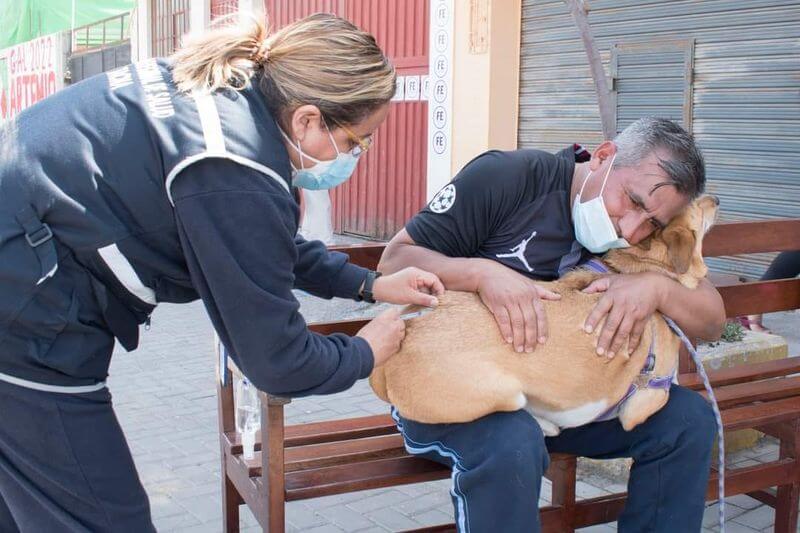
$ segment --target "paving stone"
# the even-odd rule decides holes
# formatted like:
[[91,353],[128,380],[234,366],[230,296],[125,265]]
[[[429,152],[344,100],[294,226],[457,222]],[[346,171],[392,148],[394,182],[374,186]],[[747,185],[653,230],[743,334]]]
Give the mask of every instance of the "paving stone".
[[246,506],[240,506],[240,527],[249,526],[257,526],[258,522],[250,509]]
[[194,485],[188,488],[177,490],[169,495],[177,501],[194,498],[198,496],[209,496],[221,501],[221,486],[217,484],[202,484],[198,485]]
[[337,526],[346,529],[359,529],[372,526],[373,522],[366,518],[361,514],[354,511],[343,505],[336,505],[319,509],[318,513]]
[[347,504],[347,507],[359,513],[367,513],[374,510],[389,507],[396,507],[409,499],[409,496],[398,491],[393,490],[389,490],[370,497],[359,499]]
[[397,487],[397,490],[413,497],[420,497],[433,492],[442,491],[449,492],[451,485],[451,481],[448,479],[434,482],[404,485]]
[[391,508],[386,508],[366,513],[366,517],[378,524],[386,528],[390,531],[400,531],[419,527],[420,523]]
[[759,531],[774,523],[775,515],[774,510],[767,506],[760,506],[757,508],[746,512],[734,519],[734,522],[738,523]]
[[[730,521],[726,523],[726,533],[753,533],[760,530],[753,529],[734,521]],[[720,531],[719,526],[713,529],[717,532]]]
[[415,516],[420,513],[424,513],[430,510],[435,509],[439,510],[452,507],[452,498],[448,491],[435,491],[419,497],[408,499],[397,505],[396,509],[404,514],[411,516]]
[[758,507],[762,505],[759,501],[744,494],[726,497],[726,503],[733,505],[740,508],[749,510]]
[[453,523],[453,517],[449,514],[438,509],[432,509],[425,512],[414,516],[413,519],[423,526],[432,526]]
[[616,531],[616,529],[604,524],[600,525],[596,525],[584,528],[577,529],[576,531],[586,533],[610,533]]
[[206,523],[193,526],[183,527],[173,530],[173,533],[220,533],[219,524],[212,524]]
[[220,502],[217,498],[206,496],[200,496],[189,499],[180,501],[179,505],[185,509],[194,516],[198,518],[201,522],[215,522],[220,525],[222,518],[222,510]]
[[576,496],[580,499],[585,499],[597,497],[606,495],[609,493],[601,488],[590,485],[583,481],[578,480],[576,483]]
[[154,518],[153,523],[156,528],[156,530],[160,532],[173,531],[179,528],[197,525],[201,524],[200,520],[184,510],[181,513],[159,518]]
[[153,520],[156,520],[178,514],[185,514],[185,509],[179,505],[171,498],[165,495],[153,494],[155,495],[150,495],[150,504],[151,516]]
[[[711,527],[719,525],[719,504],[715,502],[711,505],[707,505],[704,514],[702,523],[703,527]],[[729,505],[726,500],[725,515],[726,524],[733,519],[745,513],[746,510],[733,505]]]
[[312,509],[317,510],[337,505],[343,505],[363,499],[385,491],[388,489],[379,489],[375,491],[365,491],[340,494],[302,501]]
[[308,529],[305,533],[340,533],[344,530],[331,524],[327,524]]
[[[178,496],[183,497],[184,491],[194,491],[198,490],[198,486],[192,484],[187,480],[179,478],[159,481],[157,482],[144,484],[145,489],[150,497],[152,507],[154,499],[160,496],[168,497],[173,503]],[[207,487],[203,487],[205,494],[217,495],[214,491],[209,491]]]
[[306,529],[325,524],[328,520],[319,514],[313,509],[303,502],[291,502],[286,509],[286,521],[299,529]]

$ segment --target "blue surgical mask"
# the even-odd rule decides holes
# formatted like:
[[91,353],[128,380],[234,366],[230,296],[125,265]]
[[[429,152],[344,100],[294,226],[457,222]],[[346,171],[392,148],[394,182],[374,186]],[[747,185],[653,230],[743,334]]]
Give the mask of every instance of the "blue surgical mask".
[[581,204],[581,196],[586,184],[591,177],[592,171],[587,175],[573,204],[572,214],[576,238],[581,245],[593,253],[603,253],[611,249],[629,247],[629,243],[623,238],[618,237],[616,230],[605,206],[603,199],[603,192],[616,156],[615,152],[607,171],[598,197]]
[[[328,130],[329,137],[337,153],[337,157],[330,160],[319,160],[303,153],[300,142],[294,143],[281,129],[281,133],[300,156],[301,169],[293,168],[292,185],[309,190],[318,190],[334,188],[349,179],[354,171],[360,155],[355,155],[351,152],[340,152],[332,135]],[[304,158],[310,159],[316,164],[309,169],[304,168]]]

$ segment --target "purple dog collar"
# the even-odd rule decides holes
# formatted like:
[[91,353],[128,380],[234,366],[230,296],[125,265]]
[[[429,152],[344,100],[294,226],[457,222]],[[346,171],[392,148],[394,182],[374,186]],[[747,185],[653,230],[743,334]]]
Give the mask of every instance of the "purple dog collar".
[[594,272],[599,273],[605,274],[611,272],[606,266],[600,259],[596,258],[592,258],[580,266],[590,270]]

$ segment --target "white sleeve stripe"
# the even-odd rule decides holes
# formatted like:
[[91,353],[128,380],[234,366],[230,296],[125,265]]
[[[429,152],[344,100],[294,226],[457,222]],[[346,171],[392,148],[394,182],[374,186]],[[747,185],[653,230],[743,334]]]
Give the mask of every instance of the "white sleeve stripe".
[[116,244],[112,244],[97,250],[101,257],[113,274],[128,291],[142,301],[151,305],[157,304],[155,291],[144,285],[130,263],[125,256],[121,253]]
[[205,140],[207,152],[222,153],[226,153],[225,143],[219,115],[213,97],[210,93],[194,91],[192,95],[197,107]]
[[230,160],[237,163],[262,173],[272,178],[288,192],[290,192],[289,186],[279,174],[270,168],[253,160],[227,152],[225,153],[209,153],[207,152],[194,155],[183,160],[177,165],[172,170],[167,177],[166,182],[166,190],[169,201],[174,207],[174,201],[171,192],[171,185],[178,175],[187,167],[194,163],[204,159],[217,158]]
[[102,381],[92,385],[80,386],[61,386],[42,383],[27,380],[3,373],[0,373],[0,380],[17,386],[40,391],[56,393],[79,394],[93,392],[100,390],[106,387],[106,382]]
[[165,185],[169,201],[174,207],[174,202],[171,192],[171,185],[180,172],[193,163],[203,159],[212,158],[220,158],[227,159],[260,172],[272,178],[282,186],[286,191],[290,192],[289,186],[279,174],[270,168],[256,161],[231,153],[226,150],[224,137],[218,112],[212,94],[205,92],[193,91],[192,95],[197,107],[201,122],[206,148],[204,152],[186,158],[176,165],[168,174]]

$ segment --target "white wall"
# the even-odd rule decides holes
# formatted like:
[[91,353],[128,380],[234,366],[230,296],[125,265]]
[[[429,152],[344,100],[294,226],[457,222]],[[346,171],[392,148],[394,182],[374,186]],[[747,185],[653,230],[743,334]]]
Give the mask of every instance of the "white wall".
[[137,61],[151,57],[151,47],[150,14],[150,0],[137,0],[132,16],[131,25],[131,51],[132,61]]
[[241,13],[248,13],[252,14],[258,18],[263,18],[265,11],[265,0],[239,0],[239,9]]
[[190,24],[189,29],[190,33],[201,32],[209,26],[210,18],[210,0],[190,0]]

